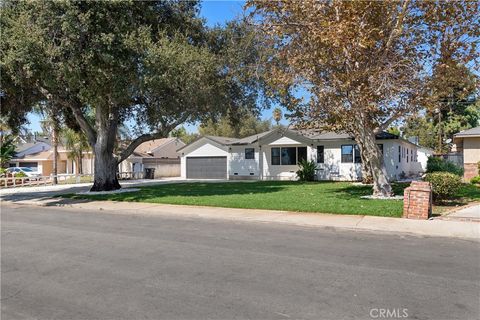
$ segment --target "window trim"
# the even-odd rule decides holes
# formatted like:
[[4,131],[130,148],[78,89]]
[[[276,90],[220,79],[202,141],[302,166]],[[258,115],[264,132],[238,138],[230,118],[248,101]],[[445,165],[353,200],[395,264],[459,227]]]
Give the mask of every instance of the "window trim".
[[354,159],[353,163],[357,164],[358,163],[362,163],[361,155],[360,150],[358,144],[355,144],[353,148],[353,159]]
[[[244,152],[245,154],[245,159],[248,160],[255,160],[255,148],[245,148]],[[247,157],[247,150],[249,150],[248,153],[249,155],[251,152],[251,157]]]
[[[344,144],[346,145],[341,145],[341,163],[354,163],[354,145],[352,144]],[[352,152],[351,152],[351,161],[344,161],[344,157],[343,150],[344,147],[351,147]],[[346,155],[350,155],[350,154],[346,154]]]
[[304,160],[308,161],[308,147],[306,146],[299,146],[301,147],[296,147],[296,164],[298,165],[300,161],[299,152],[299,150],[300,148],[305,149],[305,158]]
[[[281,148],[279,147],[272,147],[271,150],[271,157],[270,161],[271,165],[281,165]],[[278,150],[278,156],[273,157],[275,156],[273,154],[274,150]],[[273,159],[275,158],[276,160],[278,157],[278,163],[274,163]]]
[[[324,145],[318,145],[317,148],[317,156],[316,163],[323,163],[321,164],[325,163],[325,150]],[[321,148],[321,161],[318,160],[320,160],[319,153],[319,148]]]
[[[289,166],[297,165],[298,163],[298,147],[281,147],[280,150],[280,165]],[[293,160],[293,163],[284,164],[283,161],[283,149],[293,149],[295,152],[295,156]]]
[[[308,146],[294,146],[296,147],[290,146],[285,146],[283,147],[271,147],[270,156],[270,165],[281,166],[294,166],[298,165],[299,159],[298,154],[298,149],[301,148],[305,148],[306,150],[306,160],[308,160]],[[282,149],[286,149],[287,148],[294,148],[295,150],[295,163],[293,164],[286,164],[282,163]],[[277,156],[273,157],[273,153],[275,149],[278,150],[279,154],[278,159],[279,157],[278,163],[274,163],[274,157],[276,160]]]

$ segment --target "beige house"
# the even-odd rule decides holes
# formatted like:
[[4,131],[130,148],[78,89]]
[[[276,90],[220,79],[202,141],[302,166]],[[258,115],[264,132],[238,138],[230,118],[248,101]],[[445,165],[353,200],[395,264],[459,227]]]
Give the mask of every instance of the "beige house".
[[464,154],[463,155],[464,171],[464,179],[468,181],[475,176],[479,175],[478,168],[478,164],[480,161],[480,126],[474,128],[462,131],[454,135],[454,143],[455,143],[457,152]]
[[145,142],[138,146],[128,158],[119,165],[119,173],[135,173],[136,175],[145,173],[147,169],[154,169],[154,178],[180,176],[180,157],[176,150],[186,145],[179,138],[165,138],[161,139],[157,139]]
[[[44,176],[50,176],[53,172],[53,147],[48,143],[44,141],[35,141],[35,142],[18,145],[16,149],[17,151],[15,158],[10,160],[10,167],[28,167]],[[58,155],[57,174],[74,174],[79,172],[76,162],[68,158],[68,151],[62,146],[58,146]],[[93,156],[91,152],[85,152],[82,162],[82,168],[83,174],[89,174],[93,173]]]

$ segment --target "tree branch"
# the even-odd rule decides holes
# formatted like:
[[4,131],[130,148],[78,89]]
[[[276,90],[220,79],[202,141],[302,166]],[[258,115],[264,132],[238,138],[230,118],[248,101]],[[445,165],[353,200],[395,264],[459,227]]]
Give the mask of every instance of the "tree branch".
[[411,0],[405,0],[402,7],[402,11],[400,13],[395,25],[390,34],[386,44],[385,47],[385,51],[386,53],[389,49],[393,41],[398,34],[400,34],[403,28],[402,24],[407,11],[408,5],[410,1]]
[[138,137],[131,142],[126,149],[122,151],[117,159],[117,163],[120,163],[129,157],[139,145],[145,142],[150,141],[155,139],[166,138],[168,135],[174,128],[183,123],[189,118],[190,114],[185,114],[176,121],[169,124],[163,124],[161,129],[159,129],[156,133],[148,134],[143,134]]
[[88,140],[91,147],[94,148],[94,147],[96,143],[96,133],[92,126],[88,122],[83,114],[83,113],[80,106],[79,107],[79,102],[75,101],[71,101],[68,105],[72,111],[75,118],[81,128],[86,135]]
[[129,144],[127,148],[122,151],[120,155],[117,159],[117,163],[120,163],[129,157],[134,151],[138,146],[145,142],[150,141],[156,139],[165,138],[165,135],[163,130],[153,134],[145,134],[141,135],[135,139]]

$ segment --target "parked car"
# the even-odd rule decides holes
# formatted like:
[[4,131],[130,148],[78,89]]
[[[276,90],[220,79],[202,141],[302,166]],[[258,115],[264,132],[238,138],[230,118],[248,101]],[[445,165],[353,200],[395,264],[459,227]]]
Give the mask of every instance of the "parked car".
[[12,168],[7,168],[6,171],[7,175],[10,174],[14,175],[13,176],[17,175],[21,172],[25,174],[27,177],[32,178],[37,178],[41,176],[41,174],[28,167],[10,167]]

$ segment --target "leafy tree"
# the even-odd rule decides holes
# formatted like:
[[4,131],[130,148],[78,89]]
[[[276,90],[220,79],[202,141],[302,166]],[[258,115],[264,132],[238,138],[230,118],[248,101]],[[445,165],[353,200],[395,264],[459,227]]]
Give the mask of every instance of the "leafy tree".
[[[210,31],[199,16],[198,2],[179,1],[97,1],[29,2],[6,1],[2,3],[1,25],[3,33],[0,44],[2,52],[2,114],[7,115],[11,124],[24,122],[26,113],[39,101],[48,101],[47,107],[58,106],[67,126],[84,133],[95,155],[95,176],[92,191],[120,189],[116,174],[118,164],[129,156],[137,146],[146,141],[167,136],[175,128],[184,123],[192,123],[214,117],[226,109],[255,109],[258,86],[250,85],[254,78],[244,78],[235,74],[246,68],[256,53],[254,38],[241,38],[227,36],[246,28],[232,28],[227,33],[219,29]],[[118,128],[125,123],[132,124],[135,135],[127,146],[116,143]],[[92,124],[86,115],[94,113],[95,120]],[[234,51],[228,46],[236,46],[243,50]],[[241,58],[243,53],[249,53],[245,60]],[[224,57],[234,52],[236,56]],[[239,41],[246,47],[237,46]],[[241,61],[242,67],[236,66]]]
[[10,160],[14,157],[16,153],[15,149],[14,136],[10,134],[5,135],[1,133],[0,138],[0,168],[4,168],[8,167]]
[[418,136],[420,144],[434,149],[440,153],[449,152],[449,145],[446,143],[447,139],[452,139],[454,134],[466,129],[478,126],[480,118],[480,101],[478,98],[478,77],[470,70],[450,57],[443,57],[440,62],[436,65],[432,77],[429,81],[425,99],[420,113],[407,120],[403,129],[406,137]]
[[[272,87],[282,92],[291,92],[286,101],[300,124],[348,132],[353,135],[360,149],[364,172],[372,175],[374,185],[373,189],[374,195],[390,196],[392,192],[380,151],[375,142],[375,135],[389,127],[393,123],[417,109],[424,98],[426,80],[432,75],[428,73],[438,62],[446,45],[456,60],[465,64],[477,62],[479,53],[475,45],[478,40],[480,30],[479,11],[479,2],[413,1],[318,1],[314,0],[296,1],[273,1],[251,0],[246,4],[253,9],[256,21],[269,38],[276,55],[270,59],[269,77]],[[308,92],[307,98],[295,98],[295,91],[302,87]]]
[[183,126],[179,128],[174,130],[170,133],[170,136],[178,138],[184,142],[184,143],[188,144],[192,142],[196,139],[198,138],[198,134],[194,133],[188,133],[186,129]]
[[228,116],[223,117],[218,121],[207,120],[206,122],[201,124],[198,128],[198,132],[202,135],[208,135],[241,138],[253,135],[267,131],[271,129],[271,124],[269,120],[261,120],[252,114],[249,114],[242,119],[241,119],[234,125],[232,125]]

